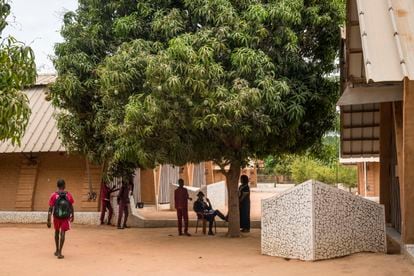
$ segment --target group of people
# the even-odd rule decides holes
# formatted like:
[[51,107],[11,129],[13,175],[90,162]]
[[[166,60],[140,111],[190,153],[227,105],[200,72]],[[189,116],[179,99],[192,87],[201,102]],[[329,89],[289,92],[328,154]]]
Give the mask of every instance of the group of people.
[[[49,200],[49,207],[47,221],[47,225],[50,229],[52,223],[51,219],[53,215],[53,223],[55,231],[55,243],[56,249],[54,255],[59,259],[64,258],[62,251],[65,240],[65,234],[70,228],[70,223],[74,221],[74,198],[69,192],[65,191],[66,185],[63,179],[57,180],[57,191],[52,194]],[[111,193],[118,191],[117,201],[119,206],[119,212],[117,224],[118,229],[122,229],[127,228],[127,221],[129,213],[129,205],[130,203],[129,196],[131,192],[131,181],[123,179],[122,184],[120,188],[110,187],[108,183],[103,182],[101,194],[101,202],[102,206],[100,220],[101,224],[106,223],[104,221],[106,210],[108,210],[108,217],[107,224],[110,225],[113,213],[113,209],[110,201]],[[177,211],[178,225],[178,231],[179,235],[192,236],[188,231],[188,200],[193,200],[189,196],[187,189],[185,188],[183,179],[178,179],[179,186],[174,192],[175,206]],[[197,200],[194,202],[193,209],[196,213],[198,219],[202,219],[209,222],[209,235],[214,235],[212,228],[216,216],[227,222],[228,217],[218,210],[214,209],[209,199],[205,197],[204,193],[200,191],[197,195]],[[239,190],[240,222],[241,232],[250,232],[250,190],[248,185],[249,181],[247,175],[242,175]],[[184,232],[182,231],[184,221]]]
[[[188,190],[184,187],[184,183],[183,179],[179,179],[178,182],[179,187],[175,190],[174,194],[175,208],[177,212],[178,226],[178,234],[180,235],[192,236],[188,231],[188,201],[193,199],[189,197]],[[201,190],[197,195],[197,199],[193,205],[193,209],[197,216],[197,219],[209,221],[209,226],[208,235],[214,235],[213,229],[213,225],[216,216],[224,221],[228,221],[228,215],[224,215],[221,211],[213,209],[213,207],[209,199],[208,199]],[[242,232],[250,232],[250,196],[249,179],[246,175],[242,175],[240,179],[241,183],[239,190],[239,192],[240,227]],[[184,233],[183,230],[183,221],[184,223]]]
[[119,206],[118,213],[117,228],[120,229],[128,228],[127,224],[127,220],[129,215],[129,210],[130,198],[129,198],[132,188],[132,182],[123,178],[122,183],[120,188],[113,187],[111,188],[107,182],[102,182],[101,199],[101,212],[100,221],[101,225],[105,224],[105,214],[108,209],[108,214],[107,225],[111,225],[111,221],[113,213],[113,209],[110,200],[111,194],[114,192],[119,191],[117,198],[117,202]]

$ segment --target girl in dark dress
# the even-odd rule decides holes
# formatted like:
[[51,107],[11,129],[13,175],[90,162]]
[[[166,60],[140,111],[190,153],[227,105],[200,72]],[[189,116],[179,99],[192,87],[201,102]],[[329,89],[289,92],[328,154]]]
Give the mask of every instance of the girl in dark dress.
[[249,180],[248,176],[244,175],[242,175],[240,181],[241,179],[241,185],[239,188],[239,197],[240,219],[240,227],[242,232],[250,232],[250,189],[248,184]]

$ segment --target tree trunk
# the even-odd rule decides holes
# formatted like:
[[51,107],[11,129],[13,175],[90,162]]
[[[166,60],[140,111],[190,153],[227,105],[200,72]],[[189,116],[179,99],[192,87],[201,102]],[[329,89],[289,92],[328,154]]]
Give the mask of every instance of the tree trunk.
[[229,218],[228,231],[227,235],[230,237],[240,237],[240,223],[239,206],[238,187],[241,169],[240,170],[241,165],[239,161],[231,162],[229,171],[226,174],[226,179],[228,195],[228,212]]

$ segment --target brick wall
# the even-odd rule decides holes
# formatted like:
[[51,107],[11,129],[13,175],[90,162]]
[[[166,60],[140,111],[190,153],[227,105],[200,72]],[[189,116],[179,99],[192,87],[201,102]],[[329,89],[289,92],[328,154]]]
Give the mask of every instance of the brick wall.
[[0,211],[46,211],[48,208],[48,201],[52,192],[56,191],[56,183],[59,178],[63,178],[66,182],[67,190],[71,192],[75,199],[75,211],[98,211],[100,190],[101,170],[99,166],[90,166],[90,173],[93,190],[97,195],[96,200],[88,200],[89,185],[86,168],[86,161],[83,156],[69,155],[62,153],[38,153],[32,155],[34,162],[28,160],[29,155],[17,154],[0,154]]
[[75,200],[75,209],[81,201],[82,195],[82,189],[86,167],[84,158],[77,156],[69,156],[65,154],[53,153],[47,153],[45,154],[40,154],[38,160],[39,163],[38,168],[38,174],[34,198],[33,210],[38,211],[43,211],[48,209],[48,200],[50,196],[56,189],[57,180],[61,178],[65,180],[66,184],[66,188],[73,196]]
[[20,164],[21,160],[21,156],[17,154],[1,154],[0,157],[0,211],[11,210],[15,210],[15,205],[17,188],[17,184],[19,176]]

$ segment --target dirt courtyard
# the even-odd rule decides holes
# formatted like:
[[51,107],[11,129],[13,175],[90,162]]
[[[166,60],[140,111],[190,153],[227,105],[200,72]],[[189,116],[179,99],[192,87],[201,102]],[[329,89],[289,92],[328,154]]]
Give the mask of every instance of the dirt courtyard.
[[191,237],[177,236],[175,228],[149,229],[132,229],[118,230],[109,226],[98,227],[74,225],[67,235],[64,251],[65,259],[59,260],[53,256],[54,249],[53,230],[47,229],[45,225],[0,225],[0,275],[143,275],[310,275],[414,275],[414,267],[403,255],[388,255],[368,253],[358,254],[332,260],[315,262],[304,262],[260,255],[260,230],[255,229],[250,233],[239,239],[229,239],[224,237],[225,229],[218,229],[218,236],[204,236],[199,233]]

